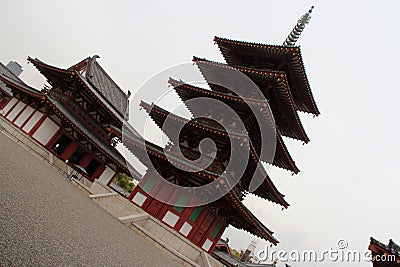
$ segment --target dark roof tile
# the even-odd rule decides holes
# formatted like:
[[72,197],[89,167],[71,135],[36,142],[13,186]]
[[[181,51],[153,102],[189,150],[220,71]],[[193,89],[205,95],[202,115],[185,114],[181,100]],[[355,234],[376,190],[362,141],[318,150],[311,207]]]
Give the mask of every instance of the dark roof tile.
[[95,58],[91,58],[89,61],[88,69],[86,73],[86,78],[98,91],[115,109],[121,116],[124,116],[128,105],[128,95],[124,93],[121,89],[112,79],[105,71],[96,60]]

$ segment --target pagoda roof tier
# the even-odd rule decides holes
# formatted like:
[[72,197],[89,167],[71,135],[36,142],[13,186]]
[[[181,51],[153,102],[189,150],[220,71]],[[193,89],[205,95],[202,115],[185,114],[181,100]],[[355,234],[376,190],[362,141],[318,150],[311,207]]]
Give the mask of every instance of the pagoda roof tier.
[[[210,164],[206,163],[202,164],[194,163],[190,163],[187,158],[182,158],[182,154],[184,154],[192,160],[199,159],[200,153],[182,146],[180,147],[182,153],[180,153],[171,149],[164,149],[148,141],[145,141],[134,129],[132,132],[124,126],[124,144],[146,167],[153,166],[146,155],[146,151],[155,159],[157,158],[163,160],[162,166],[171,166],[166,156],[167,153],[170,160],[175,160],[176,166],[180,166],[184,169],[194,173],[199,177],[207,178],[204,181],[212,181],[218,178],[224,171],[225,167],[217,161],[214,161]],[[253,176],[261,177],[266,180],[252,193],[262,198],[281,205],[286,208],[289,206],[284,197],[278,190],[269,177],[263,166],[259,160],[257,155],[254,151],[250,149],[250,154],[253,159],[249,161],[249,165],[242,177],[243,184],[249,185]],[[114,134],[122,137],[122,132],[111,125],[109,129]],[[201,171],[197,171],[199,167],[203,169]],[[143,146],[145,142],[146,147]]]
[[[186,158],[182,159],[178,154],[173,151],[166,151],[161,147],[151,142],[147,141],[142,137],[131,127],[127,128],[125,123],[123,129],[124,133],[120,130],[111,125],[108,129],[111,133],[122,138],[127,149],[131,151],[145,166],[149,167],[153,166],[151,162],[149,162],[149,157],[146,156],[146,150],[150,156],[157,158],[168,159],[165,157],[165,153],[169,154],[170,158],[175,160],[174,162],[181,167],[186,170],[190,170],[191,171],[196,170],[200,167],[204,167],[202,171],[198,174],[203,177],[208,177],[208,180],[212,181],[212,177],[217,176],[223,172],[223,168],[218,164],[213,163],[208,166],[204,165],[204,166],[195,165],[195,164],[188,163]],[[190,156],[189,151],[186,151],[190,157]]]
[[248,139],[247,134],[243,133],[239,133],[231,129],[225,129],[217,123],[207,118],[201,117],[203,118],[196,118],[191,120],[181,117],[166,110],[157,105],[153,104],[149,104],[141,100],[140,106],[145,109],[160,128],[163,129],[163,125],[168,116],[175,121],[180,122],[180,124],[190,126],[194,130],[198,129],[213,133],[218,136],[222,136],[226,137],[231,136],[236,139],[241,139],[239,140]]
[[[181,81],[171,78],[169,78],[168,83],[177,91],[179,95],[186,95],[191,96],[193,93],[197,97],[210,97],[221,100],[225,99],[224,103],[225,102],[232,103],[232,106],[239,107],[245,107],[249,104],[255,107],[265,107],[269,106],[268,100],[264,99],[259,100],[251,98],[241,97],[231,94],[225,92],[221,92],[207,89],[191,85]],[[194,97],[187,97],[188,100]]]
[[[248,139],[247,134],[240,134],[226,129],[225,131],[223,127],[209,119],[203,118],[197,118],[193,120],[189,120],[168,112],[165,110],[154,104],[150,105],[144,102],[143,101],[140,105],[146,110],[157,125],[164,130],[163,125],[168,116],[170,118],[175,122],[177,127],[171,127],[165,128],[165,133],[169,136],[177,136],[180,132],[176,132],[184,125],[190,126],[192,133],[206,131],[211,137],[220,137],[213,141],[215,141],[219,149],[225,149],[230,137],[240,140]],[[277,134],[277,148],[275,154],[274,160],[272,164],[278,167],[293,171],[294,173],[298,173],[299,171],[287,151],[284,143],[279,134]],[[251,149],[256,152],[256,150],[250,142]],[[193,137],[193,134],[189,135]]]
[[231,66],[240,66],[258,69],[284,71],[287,76],[289,85],[291,89],[295,104],[297,110],[318,115],[320,114],[314,99],[307,77],[302,59],[300,47],[290,47],[278,45],[272,45],[232,40],[218,37],[214,37],[214,41],[218,46],[226,61]]
[[[235,193],[231,193],[232,191],[226,195],[227,197],[218,200],[210,204],[211,206],[215,205],[217,207],[223,205],[226,207],[226,204],[224,205],[224,202],[228,202],[233,203],[235,208],[240,211],[241,216],[237,216],[238,214],[234,211],[230,212],[228,216],[231,218],[228,222],[229,224],[238,229],[240,229],[250,233],[254,235],[269,241],[275,245],[276,245],[280,242],[275,238],[273,236],[274,232],[269,229],[258,219],[252,213],[237,197]],[[218,215],[221,216],[221,214]]]
[[[149,168],[154,168],[154,167],[149,160],[153,161],[158,159],[160,168],[163,168],[169,171],[175,171],[173,168],[165,167],[171,162],[182,169],[175,170],[179,172],[183,170],[193,171],[196,166],[181,160],[173,151],[166,151],[162,148],[148,141],[143,142],[143,138],[138,135],[135,130],[132,134],[129,129],[124,128],[124,145],[145,165]],[[231,190],[222,197],[236,208],[234,209],[237,211],[235,221],[231,224],[235,227],[245,230],[276,245],[279,242],[272,236],[273,232],[271,231],[260,222],[242,202],[239,195],[233,190]],[[191,175],[195,175],[201,177],[206,178],[205,183],[215,181],[219,177],[212,169],[208,168],[197,172],[192,172]],[[108,129],[113,133],[122,137],[122,131],[112,126]],[[147,158],[146,154],[148,154],[151,159]],[[216,200],[214,204],[221,200]],[[198,184],[192,184],[196,186]]]
[[[309,139],[305,132],[295,108],[293,100],[286,78],[285,73],[274,71],[258,70],[242,67],[232,67],[228,65],[194,57],[193,60],[196,63],[211,89],[214,91],[227,93],[228,90],[218,85],[222,78],[225,82],[232,83],[232,88],[237,87],[234,83],[238,82],[231,79],[227,80],[224,73],[228,70],[236,70],[241,72],[248,76],[261,90],[264,95],[268,100],[271,108],[278,128],[283,135],[292,138],[308,143]],[[257,92],[253,92],[252,88],[243,88],[242,94],[246,97],[250,98],[260,94]]]
[[127,108],[128,101],[128,97],[115,83],[107,74],[97,62],[94,58],[88,58],[73,66],[67,69],[64,69],[49,65],[37,59],[27,58],[47,79],[53,87],[62,86],[72,87],[77,84],[81,84],[96,102],[106,110],[115,120],[121,124],[124,120],[123,116],[124,116]]
[[[265,170],[259,159],[257,154],[251,142],[249,142],[250,161],[244,173],[241,178],[243,182],[244,187],[247,188],[251,181],[251,178],[256,171],[256,175],[260,175],[264,180],[260,186],[260,190],[257,190],[251,193],[256,195],[265,199],[269,199],[268,193],[272,187],[276,192],[277,194],[281,195],[277,190],[272,181]],[[141,105],[150,115],[157,125],[161,128],[166,118],[168,112],[164,110],[157,106],[147,104],[142,101]],[[165,128],[164,126],[165,133],[169,136],[173,135],[177,136],[178,133],[173,131],[180,129],[180,126],[184,125],[188,125],[192,127],[196,127],[196,124],[188,121],[173,114],[169,114],[171,118],[175,118],[177,123],[176,127],[171,127]],[[184,146],[180,146],[180,148],[184,154],[189,156],[195,154],[192,158],[195,159],[200,157],[200,153],[192,149],[187,148]],[[217,160],[213,160],[213,164],[221,166],[216,169],[224,170],[225,168],[221,161],[223,161],[226,159],[221,159]],[[238,136],[238,140],[247,140],[247,138]],[[221,143],[216,141],[213,137],[214,142],[216,142],[218,147]],[[222,145],[226,144],[226,140],[222,142]],[[221,172],[216,173],[221,175]],[[194,138],[193,134],[190,136]],[[245,160],[249,160],[249,159],[242,159]],[[222,132],[220,128],[219,131]]]
[[[219,92],[217,92],[194,86],[180,82],[170,78],[169,82],[174,88],[174,89],[193,115],[197,117],[202,113],[196,105],[196,102],[186,101],[191,99],[203,97],[207,98],[211,97],[227,104],[231,107],[236,107],[236,111],[239,112],[243,111],[244,115],[252,113],[246,103],[253,104],[257,107],[265,107],[266,105],[265,101],[258,101],[250,99],[243,100],[243,98]],[[277,139],[275,155],[273,165],[292,171],[297,174],[300,170],[298,169],[287,148],[278,129],[277,130]],[[231,131],[227,130],[235,136],[239,131],[241,136],[247,136],[244,129],[237,129],[232,127]],[[252,138],[256,131],[251,131],[249,132],[253,145],[258,146],[258,142]],[[205,128],[211,123],[208,123],[202,127],[198,125],[198,128]],[[203,120],[197,120],[197,124],[202,124]],[[212,131],[214,128],[220,125],[210,126]],[[264,116],[264,113],[260,114]]]

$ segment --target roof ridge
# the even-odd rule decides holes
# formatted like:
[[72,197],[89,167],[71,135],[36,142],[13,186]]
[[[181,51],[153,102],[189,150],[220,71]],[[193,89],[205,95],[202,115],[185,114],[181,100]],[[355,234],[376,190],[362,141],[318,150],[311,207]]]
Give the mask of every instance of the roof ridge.
[[85,61],[90,59],[90,57],[86,57],[86,58],[71,66],[66,70],[75,70],[75,66],[76,67],[85,62]]
[[269,44],[261,43],[257,42],[243,41],[232,39],[222,37],[214,36],[214,41],[215,43],[219,41],[225,42],[228,43],[235,43],[244,45],[249,46],[254,46],[269,47],[278,48],[286,50],[293,50],[300,49],[300,47],[299,45],[295,46],[291,46],[289,47],[281,45]]
[[108,80],[112,82],[121,93],[123,93],[127,100],[128,96],[128,93],[125,93],[121,88],[104,69],[97,61],[95,57],[89,57],[88,60],[89,58],[88,66],[88,70],[85,76],[86,76],[85,78],[90,80],[91,77],[88,77],[91,68],[94,63],[99,67],[103,75],[105,75],[108,79]]
[[204,62],[208,64],[221,65],[219,66],[224,67],[235,70],[242,70],[250,72],[255,72],[270,73],[274,75],[275,76],[279,76],[284,75],[287,73],[283,71],[272,70],[268,70],[255,68],[242,66],[236,65],[230,65],[226,63],[223,63],[211,60],[205,58],[201,58],[196,56],[193,56],[193,60],[191,61],[195,62],[199,61],[200,62]]

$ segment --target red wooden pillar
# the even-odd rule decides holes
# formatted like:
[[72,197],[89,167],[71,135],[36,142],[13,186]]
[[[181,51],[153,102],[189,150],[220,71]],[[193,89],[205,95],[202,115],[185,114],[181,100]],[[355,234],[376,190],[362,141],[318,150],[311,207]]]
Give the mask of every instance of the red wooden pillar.
[[138,191],[140,191],[139,189],[141,188],[137,185],[132,191],[130,195],[128,196],[128,200],[132,201],[133,198]]
[[91,177],[93,179],[98,179],[102,173],[106,168],[104,164],[103,164],[99,166],[95,171]]
[[9,99],[6,99],[7,96],[4,96],[4,97],[0,99],[0,110],[1,110],[5,107],[12,97],[9,97]]
[[23,129],[28,122],[29,122],[36,112],[37,110],[35,109],[28,117],[25,121],[20,127],[21,130],[25,132],[27,132],[23,130]]
[[190,239],[192,242],[200,246],[201,246],[202,243],[206,234],[210,227],[215,217],[213,213],[212,213],[207,209],[205,209],[204,212],[202,220],[197,224]]
[[110,186],[110,185],[113,181],[115,178],[117,174],[118,176],[119,171],[118,173],[118,167],[117,170],[112,170],[115,171],[114,175],[113,175],[111,179],[110,177],[110,179],[106,185],[109,186]]
[[26,109],[29,105],[27,103],[24,108],[20,109],[22,110],[20,111],[19,112],[12,121],[12,123],[16,123],[15,122],[19,117]]
[[[21,100],[17,99],[16,104],[15,102],[11,108],[10,108],[6,114],[4,114],[4,117],[7,117],[9,114],[16,106],[20,101]],[[9,101],[7,101],[7,105],[10,100],[11,102],[11,99],[14,99],[12,98],[11,97]]]
[[93,159],[92,155],[89,154],[91,153],[85,153],[84,157],[83,157],[79,163],[79,165],[83,167],[84,168],[86,168],[89,164],[92,159]]
[[[208,239],[213,242],[211,246],[208,250],[208,252],[213,250],[223,232],[226,227],[226,225],[219,216],[215,214],[215,218],[212,224],[205,235],[204,240],[202,240],[202,244],[203,243]],[[213,236],[214,231],[216,231],[218,232],[215,232],[215,236]],[[217,226],[219,226],[219,229],[217,229]]]
[[48,117],[45,115],[43,115],[35,125],[30,131],[28,134],[32,136],[36,131],[42,124],[45,120]]
[[49,150],[54,146],[57,141],[58,141],[62,134],[62,132],[61,127],[53,136],[49,141],[45,147]]
[[[147,196],[147,192],[146,194],[143,189],[141,188],[145,186],[145,185],[149,179],[149,172],[146,172],[142,178],[141,178],[139,182],[135,187],[131,193],[128,197],[128,198],[131,202],[134,196],[135,196],[137,192],[141,192],[139,193],[144,194]],[[143,206],[142,209],[144,209]]]
[[212,252],[216,246],[221,237],[224,232],[226,228],[226,226],[224,223],[223,225],[219,231],[219,232],[216,237],[213,244],[210,249],[211,250],[208,250]]
[[61,159],[65,161],[66,160],[70,158],[71,156],[79,146],[80,145],[76,142],[72,141],[67,147],[64,151],[60,156]]

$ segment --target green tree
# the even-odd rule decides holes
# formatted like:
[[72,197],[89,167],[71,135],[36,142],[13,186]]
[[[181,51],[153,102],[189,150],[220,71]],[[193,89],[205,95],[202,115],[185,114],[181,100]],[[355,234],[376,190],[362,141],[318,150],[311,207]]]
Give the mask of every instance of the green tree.
[[233,248],[230,248],[230,250],[232,257],[236,258],[236,259],[240,260],[240,252],[239,252]]
[[129,192],[132,192],[135,186],[133,182],[133,178],[123,173],[118,173],[115,178],[114,181],[114,183],[123,188]]

